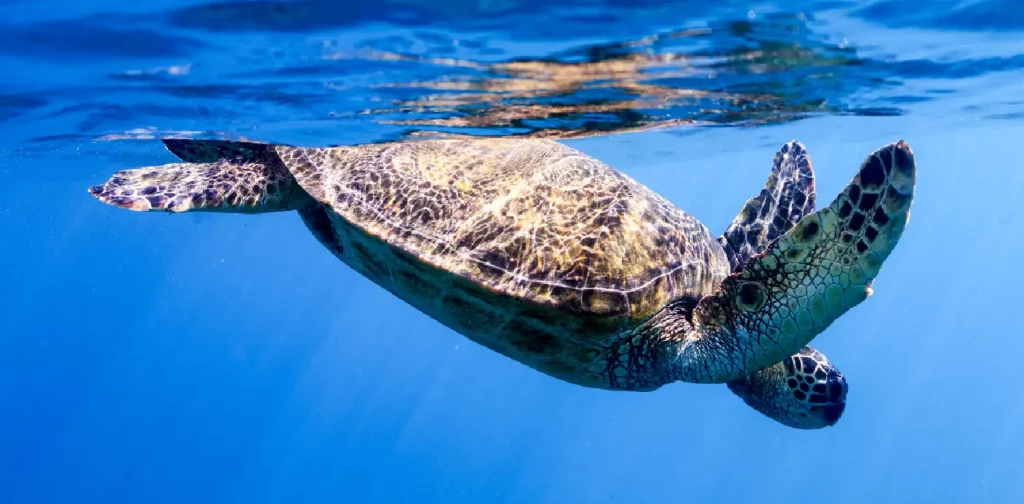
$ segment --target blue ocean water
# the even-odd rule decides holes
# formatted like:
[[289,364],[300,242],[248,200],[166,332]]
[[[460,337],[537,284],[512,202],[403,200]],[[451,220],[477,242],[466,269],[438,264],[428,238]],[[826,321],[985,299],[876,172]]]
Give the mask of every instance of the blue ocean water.
[[[1023,355],[1014,265],[1022,247],[1020,142],[1024,134],[1024,8],[1009,0],[902,2],[716,2],[596,0],[300,1],[0,1],[0,259],[4,265],[0,291],[0,503],[369,502],[521,503],[662,502],[1023,502],[1024,494],[1024,399],[1015,388]],[[136,214],[97,203],[85,190],[118,170],[173,161],[156,139],[163,135],[249,139],[318,146],[454,135],[511,135],[559,138],[638,179],[720,232],[764,182],[775,149],[795,137],[809,148],[816,171],[820,205],[832,199],[871,150],[902,137],[916,152],[920,178],[910,226],[874,285],[876,293],[812,342],[842,370],[850,382],[847,411],[837,426],[812,432],[785,428],[752,411],[723,386],[674,384],[652,393],[615,393],[570,386],[473,344],[401,302],[338,262],[311,237],[296,215]]]

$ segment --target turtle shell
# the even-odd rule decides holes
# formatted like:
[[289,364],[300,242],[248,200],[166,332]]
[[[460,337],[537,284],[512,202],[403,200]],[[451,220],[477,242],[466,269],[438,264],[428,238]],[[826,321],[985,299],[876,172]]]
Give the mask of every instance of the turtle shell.
[[[714,288],[729,269],[723,250],[705,226],[643,185],[574,148],[549,140],[453,139],[329,148],[276,147],[278,155],[303,189],[339,217],[406,256],[454,275],[487,293],[505,295],[564,313],[616,318],[627,322],[645,319],[678,297],[700,296]],[[367,254],[358,260],[374,262],[376,270],[389,270],[388,258]]]

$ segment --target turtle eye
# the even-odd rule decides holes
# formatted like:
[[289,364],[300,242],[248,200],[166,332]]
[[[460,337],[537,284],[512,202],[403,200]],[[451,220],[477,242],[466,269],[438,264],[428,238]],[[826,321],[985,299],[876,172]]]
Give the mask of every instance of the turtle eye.
[[767,294],[763,286],[755,282],[742,282],[736,290],[735,301],[738,307],[746,311],[753,312],[759,311],[765,304],[767,300]]

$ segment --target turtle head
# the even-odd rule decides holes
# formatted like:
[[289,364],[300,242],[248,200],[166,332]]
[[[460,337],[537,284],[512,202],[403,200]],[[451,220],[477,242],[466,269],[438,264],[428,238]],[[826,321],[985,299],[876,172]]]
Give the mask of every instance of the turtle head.
[[728,387],[748,405],[763,414],[787,426],[802,429],[816,429],[831,426],[837,423],[845,408],[848,386],[845,378],[828,360],[822,353],[805,346],[797,353],[774,365],[741,379],[728,382]]

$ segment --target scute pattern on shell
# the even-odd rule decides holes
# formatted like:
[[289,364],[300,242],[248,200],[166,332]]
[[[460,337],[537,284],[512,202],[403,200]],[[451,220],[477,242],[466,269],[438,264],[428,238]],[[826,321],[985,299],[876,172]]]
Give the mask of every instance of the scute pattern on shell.
[[699,297],[713,290],[729,268],[728,260],[717,241],[701,223],[633,179],[566,145],[547,140],[459,139],[329,148],[274,147],[301,187],[347,221],[421,261],[475,283],[482,288],[566,312],[638,320],[651,316],[672,300],[684,296]]

